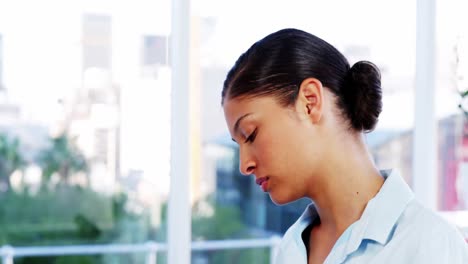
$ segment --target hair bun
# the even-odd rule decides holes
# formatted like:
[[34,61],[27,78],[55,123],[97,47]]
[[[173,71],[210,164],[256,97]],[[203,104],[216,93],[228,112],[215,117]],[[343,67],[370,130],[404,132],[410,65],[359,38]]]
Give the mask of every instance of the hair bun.
[[376,65],[367,61],[359,61],[352,66],[346,75],[344,89],[345,103],[348,108],[349,118],[354,129],[360,131],[371,132],[377,124],[379,115],[382,110],[382,100],[381,77],[380,71]]

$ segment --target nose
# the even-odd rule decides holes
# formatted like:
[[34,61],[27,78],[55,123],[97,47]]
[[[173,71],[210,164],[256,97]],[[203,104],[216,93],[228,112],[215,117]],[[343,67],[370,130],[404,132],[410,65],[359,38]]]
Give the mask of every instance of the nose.
[[239,151],[239,169],[242,174],[247,176],[253,174],[256,168],[256,163],[252,156],[246,149],[242,150],[242,147]]

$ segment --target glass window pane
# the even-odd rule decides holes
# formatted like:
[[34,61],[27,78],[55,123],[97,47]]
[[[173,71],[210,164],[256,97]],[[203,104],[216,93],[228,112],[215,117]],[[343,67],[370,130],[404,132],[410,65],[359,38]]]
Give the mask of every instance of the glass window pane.
[[[366,135],[366,141],[378,167],[382,169],[398,168],[409,185],[413,186],[413,140],[416,25],[416,1],[398,1],[377,2],[373,1],[292,1],[284,2],[258,1],[246,3],[237,1],[228,3],[216,4],[196,0],[193,4],[193,28],[192,49],[194,60],[191,69],[196,77],[192,83],[196,98],[195,102],[200,111],[201,173],[193,181],[195,207],[193,213],[192,238],[203,240],[213,236],[217,239],[258,238],[280,235],[295,221],[309,201],[304,199],[286,206],[276,207],[266,195],[262,193],[251,178],[240,175],[238,168],[238,148],[231,140],[225,124],[220,95],[225,76],[238,57],[256,41],[270,33],[286,27],[294,27],[308,31],[326,40],[335,46],[353,63],[360,60],[369,60],[377,64],[382,71],[383,110],[375,131]],[[459,101],[451,83],[440,80],[454,74],[454,62],[453,57],[454,45],[444,46],[438,44],[448,40],[444,36],[448,27],[453,34],[461,34],[462,23],[459,16],[450,25],[442,21],[444,17],[454,19],[453,10],[463,10],[457,1],[437,6],[437,60],[446,64],[437,63],[436,92],[438,131],[438,167],[439,181],[438,190],[439,210],[465,209],[460,202],[460,188],[466,185],[459,176],[464,167],[463,135],[464,119],[457,108]],[[225,215],[229,215],[228,224],[239,228],[224,232],[215,228],[204,230],[199,228],[200,223],[216,223]],[[463,58],[458,58],[458,73],[463,72]],[[459,82],[467,78],[458,76]]]
[[466,168],[466,126],[466,115],[464,111],[468,110],[465,104],[464,93],[468,90],[467,81],[467,70],[466,66],[468,62],[467,52],[468,44],[468,32],[464,26],[468,21],[462,10],[466,9],[466,5],[461,1],[451,1],[444,3],[438,4],[437,17],[437,29],[436,42],[437,46],[436,83],[436,100],[438,139],[438,160],[439,200],[438,208],[443,211],[451,211],[466,210],[468,205],[467,194],[467,182],[468,172]]
[[[110,1],[66,1],[47,0],[25,4],[17,1],[1,1],[0,9],[0,245],[21,246],[105,245],[124,244],[139,245],[151,241],[165,242],[165,211],[169,187],[170,133],[170,71],[167,54],[170,25],[170,1],[125,1],[117,3]],[[65,256],[28,257],[14,259],[16,263],[145,263],[148,252],[130,253]],[[158,259],[164,264],[165,254],[159,253]]]

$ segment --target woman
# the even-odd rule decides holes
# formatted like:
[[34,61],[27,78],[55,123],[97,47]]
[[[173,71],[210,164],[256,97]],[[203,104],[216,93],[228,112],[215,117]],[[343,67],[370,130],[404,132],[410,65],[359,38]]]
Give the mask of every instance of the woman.
[[344,56],[335,48],[321,39],[306,32],[294,29],[284,29],[272,34],[257,42],[240,57],[227,75],[222,92],[222,103],[228,127],[234,141],[238,143],[240,154],[240,171],[246,175],[255,175],[256,181],[277,205],[285,204],[304,197],[310,198],[313,202],[283,237],[276,260],[279,263],[468,263],[468,249],[461,236],[455,228],[416,201],[412,192],[396,170],[381,171],[377,169],[365,144],[363,134],[372,130],[375,126],[382,108],[382,95],[379,70],[373,63],[361,61],[351,67]]

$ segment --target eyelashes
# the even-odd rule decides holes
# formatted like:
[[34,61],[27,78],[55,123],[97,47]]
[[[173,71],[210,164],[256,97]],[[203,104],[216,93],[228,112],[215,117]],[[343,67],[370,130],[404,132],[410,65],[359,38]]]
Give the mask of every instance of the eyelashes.
[[245,143],[252,143],[254,141],[257,134],[257,130],[258,130],[257,128],[246,138]]

